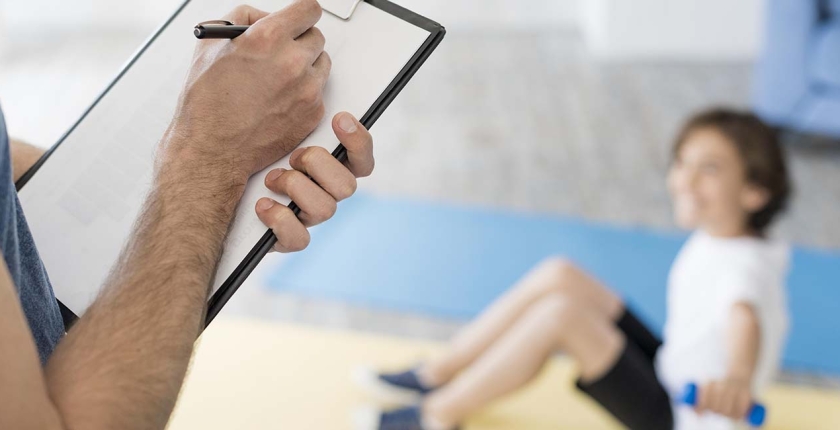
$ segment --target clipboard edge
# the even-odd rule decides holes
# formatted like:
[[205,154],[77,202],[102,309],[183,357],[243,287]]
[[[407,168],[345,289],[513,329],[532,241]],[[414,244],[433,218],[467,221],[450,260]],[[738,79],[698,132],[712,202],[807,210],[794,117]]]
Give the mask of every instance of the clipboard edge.
[[75,123],[60,137],[58,141],[54,144],[15,182],[16,190],[20,191],[22,188],[43,165],[54,152],[72,133],[99,103],[104,97],[136,62],[145,52],[148,48],[172,22],[190,2],[192,0],[184,0],[182,4],[175,10],[169,18],[155,30],[153,34],[146,39],[140,49],[135,52],[130,60],[124,65],[113,79],[99,95],[94,100],[91,105],[87,108]]
[[[364,0],[365,2],[407,22],[430,32],[428,38],[365,114],[360,121],[366,128],[370,129],[440,44],[446,33],[445,27],[431,20],[387,0]],[[170,16],[155,31],[144,43],[79,118],[15,183],[16,191],[20,191],[46,162],[59,146],[63,143],[119,81],[192,0],[184,0]],[[224,306],[270,250],[273,233],[269,228],[243,260],[208,301],[205,316],[205,328],[211,323]],[[56,297],[67,331],[80,317]],[[340,143],[332,153],[337,159],[344,149]]]
[[[17,193],[21,190],[45,163],[60,145],[69,137],[106,95],[146,51],[149,47],[183,10],[191,0],[184,0],[166,20],[144,41],[142,45],[124,65],[112,80],[97,96],[91,104],[61,137],[14,183]],[[79,317],[62,302],[56,298],[65,327],[65,331],[69,330]]]
[[[361,119],[360,121],[367,129],[371,128],[436,49],[446,35],[446,28],[437,23],[387,0],[364,0],[372,5],[407,22],[430,32],[429,36],[423,44]],[[272,230],[268,230],[209,300],[205,321],[205,329],[221,311],[224,306],[270,250],[273,243],[273,234]],[[343,146],[339,144],[333,152],[334,156],[342,161],[339,156],[344,150]]]

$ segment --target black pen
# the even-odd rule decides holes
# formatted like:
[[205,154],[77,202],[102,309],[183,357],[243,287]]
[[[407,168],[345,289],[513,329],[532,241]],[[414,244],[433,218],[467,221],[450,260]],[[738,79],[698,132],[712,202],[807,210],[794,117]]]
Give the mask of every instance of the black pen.
[[235,25],[229,21],[219,20],[201,22],[195,26],[194,33],[195,37],[199,39],[233,39],[237,37],[247,30],[250,26],[246,25]]

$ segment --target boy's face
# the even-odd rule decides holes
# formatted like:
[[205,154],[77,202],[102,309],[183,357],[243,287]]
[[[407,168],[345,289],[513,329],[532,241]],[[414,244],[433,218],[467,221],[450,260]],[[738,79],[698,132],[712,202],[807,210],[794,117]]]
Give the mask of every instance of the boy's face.
[[683,229],[702,229],[714,235],[730,236],[747,234],[747,221],[749,214],[759,210],[766,204],[765,192],[747,182],[744,163],[736,147],[723,135],[715,129],[706,127],[698,129],[690,133],[682,145],[671,168],[668,180],[668,186],[673,201],[675,221]]

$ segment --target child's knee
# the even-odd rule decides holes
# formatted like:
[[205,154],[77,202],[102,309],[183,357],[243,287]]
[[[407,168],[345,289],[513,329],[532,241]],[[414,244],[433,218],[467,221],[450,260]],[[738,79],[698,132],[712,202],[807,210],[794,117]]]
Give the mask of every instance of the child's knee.
[[545,329],[559,334],[560,333],[573,325],[574,321],[580,316],[581,307],[574,299],[558,294],[552,294],[546,296],[542,299],[533,305],[529,312],[532,317],[540,321]]
[[586,287],[585,283],[581,281],[585,276],[582,270],[570,260],[562,257],[552,257],[543,261],[540,265],[540,271],[545,278],[547,288],[554,292],[570,294],[574,294],[578,290]]

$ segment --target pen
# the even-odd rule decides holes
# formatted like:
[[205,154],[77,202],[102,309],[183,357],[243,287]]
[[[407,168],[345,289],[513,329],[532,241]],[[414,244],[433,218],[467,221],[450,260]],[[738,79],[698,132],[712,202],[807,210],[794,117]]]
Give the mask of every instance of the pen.
[[197,39],[233,39],[237,37],[247,30],[250,27],[246,25],[235,25],[229,21],[219,20],[200,22],[194,29],[194,34]]

